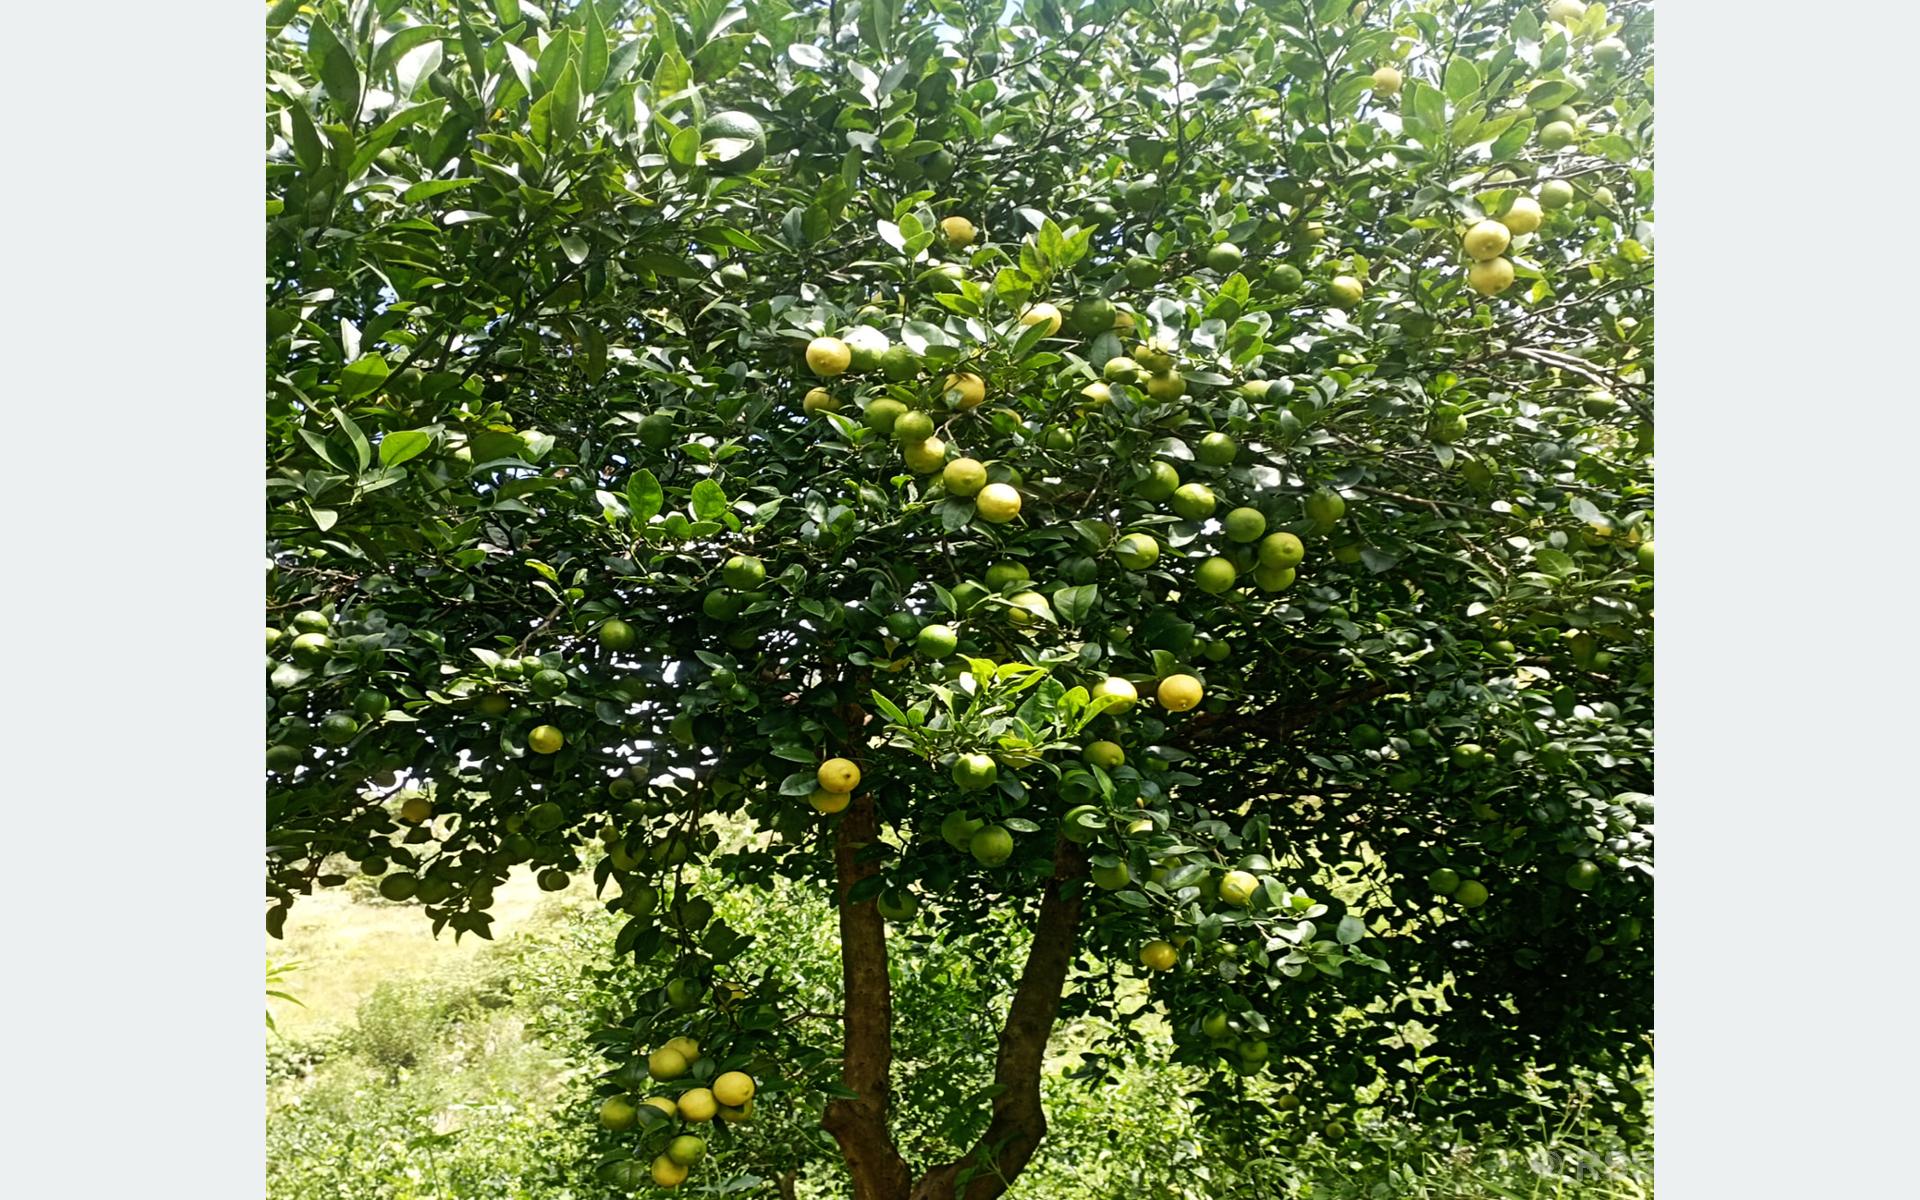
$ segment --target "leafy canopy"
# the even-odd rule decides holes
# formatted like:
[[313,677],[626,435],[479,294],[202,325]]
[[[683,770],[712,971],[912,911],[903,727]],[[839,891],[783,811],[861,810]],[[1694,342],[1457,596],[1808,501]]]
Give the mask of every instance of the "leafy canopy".
[[[613,949],[653,967],[658,984],[614,1037],[608,1090],[644,1092],[646,1053],[677,1032],[701,1037],[700,1072],[751,1067],[768,1102],[885,1097],[886,1061],[860,1067],[862,984],[849,942],[847,1029],[788,1021],[781,994],[732,969],[747,946],[685,882],[696,860],[743,885],[785,878],[834,894],[862,955],[881,946],[877,900],[896,952],[934,935],[991,951],[1006,920],[1041,924],[1027,979],[1057,943],[1063,979],[1035,1012],[1116,1016],[1117,990],[1142,974],[1186,1061],[1259,1080],[1243,1112],[1291,1099],[1493,1112],[1525,1070],[1583,1066],[1624,1078],[1643,1057],[1651,1006],[1651,10],[1634,4],[1176,0],[577,3],[321,0],[268,13],[268,925],[350,859],[454,932],[486,935],[493,887],[523,863],[555,882],[588,867],[629,919]],[[949,1130],[958,1149],[993,1119],[1033,1125],[1001,1096]],[[833,756],[858,764],[860,785],[843,795],[816,773]],[[948,1181],[981,1188],[982,1150]],[[1172,951],[1170,970],[1139,966],[1149,942]]]

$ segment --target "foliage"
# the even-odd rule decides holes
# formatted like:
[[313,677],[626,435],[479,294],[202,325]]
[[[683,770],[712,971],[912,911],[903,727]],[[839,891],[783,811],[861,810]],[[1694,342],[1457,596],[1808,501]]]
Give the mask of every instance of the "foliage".
[[[441,927],[486,936],[493,890],[514,865],[592,874],[625,919],[613,944],[652,984],[593,1035],[614,1065],[603,1088],[643,1091],[645,1054],[673,1034],[696,1034],[707,1053],[675,1090],[741,1066],[795,1116],[822,1107],[864,1196],[903,1192],[908,1157],[935,1190],[993,1196],[1039,1143],[1039,1056],[1057,1013],[1103,1030],[1081,1074],[1118,1077],[1143,1043],[1127,1013],[1142,945],[1165,940],[1178,960],[1144,984],[1186,1067],[1261,1081],[1217,1117],[1255,1137],[1287,1101],[1346,1122],[1361,1108],[1463,1125],[1525,1108],[1516,1080],[1596,1072],[1596,1118],[1635,1126],[1651,1002],[1651,9],[1477,0],[1147,0],[981,6],[954,0],[536,4],[325,0],[270,8],[268,99],[268,927],[302,891],[347,882],[338,854]],[[1008,1009],[990,1096],[887,1086],[914,1032],[881,1019],[915,967],[960,951],[1022,1001]],[[843,955],[838,1003],[802,998],[808,963],[751,965],[752,942],[693,887],[699,862],[735,885],[799,884],[836,897]],[[814,769],[836,755],[860,764],[858,794],[835,799]],[[976,820],[1008,834],[1007,861],[955,836]],[[955,781],[966,755],[994,760],[984,790]],[[955,630],[958,654],[920,648],[930,623]],[[1116,552],[1129,534],[1155,539],[1150,565]],[[1125,760],[1096,766],[1076,751],[1097,738]],[[1025,965],[999,952],[1031,927]]]
[[[268,1000],[279,1000],[301,1006],[303,1002],[285,989],[286,978],[302,966],[298,961],[270,962],[266,965],[265,979],[266,983],[266,996]],[[266,1026],[270,1032],[278,1032],[270,1006],[265,1013]]]

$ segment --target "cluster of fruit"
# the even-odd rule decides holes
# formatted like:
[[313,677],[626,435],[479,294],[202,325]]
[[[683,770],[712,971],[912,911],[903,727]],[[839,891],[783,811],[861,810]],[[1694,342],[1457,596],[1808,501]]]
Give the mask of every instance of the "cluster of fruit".
[[656,1083],[675,1084],[683,1080],[711,1080],[680,1088],[674,1095],[656,1094],[636,1103],[627,1091],[607,1097],[599,1108],[599,1125],[612,1132],[627,1132],[639,1125],[646,1147],[660,1152],[643,1166],[643,1156],[620,1158],[604,1163],[599,1174],[607,1182],[630,1187],[648,1181],[665,1189],[680,1186],[707,1151],[706,1139],[688,1129],[718,1120],[730,1123],[748,1119],[758,1085],[746,1072],[731,1070],[715,1074],[712,1060],[701,1056],[700,1044],[692,1038],[683,1036],[672,1039],[647,1055],[645,1076]]

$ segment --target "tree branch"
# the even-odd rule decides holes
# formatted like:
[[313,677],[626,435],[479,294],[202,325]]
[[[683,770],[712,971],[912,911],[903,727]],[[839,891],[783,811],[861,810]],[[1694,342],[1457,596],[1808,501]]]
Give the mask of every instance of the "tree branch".
[[871,792],[856,796],[843,813],[836,835],[835,854],[844,990],[844,1037],[842,1083],[857,1096],[828,1103],[821,1125],[838,1143],[850,1174],[855,1200],[901,1200],[911,1187],[911,1174],[892,1138],[887,1122],[890,1094],[892,1013],[884,924],[872,898],[856,903],[849,898],[854,887],[877,872],[872,862],[860,860],[861,851],[877,840],[877,820]]
[[[1056,843],[1053,873],[1046,886],[1024,970],[1000,1036],[991,1119],[987,1128],[964,1158],[932,1168],[914,1187],[911,1200],[997,1200],[1032,1158],[1047,1130],[1039,1081],[1050,1034],[1056,1022],[1066,978],[1073,956],[1086,892],[1080,883],[1089,866],[1085,848],[1061,837]],[[963,1192],[958,1184],[964,1171],[968,1176]]]

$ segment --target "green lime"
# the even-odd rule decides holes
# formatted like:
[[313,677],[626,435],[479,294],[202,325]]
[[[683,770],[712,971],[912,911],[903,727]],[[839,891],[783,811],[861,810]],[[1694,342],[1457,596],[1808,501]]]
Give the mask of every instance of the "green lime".
[[1151,466],[1147,477],[1137,485],[1136,490],[1141,497],[1155,503],[1163,502],[1172,497],[1181,486],[1181,479],[1176,469],[1170,464],[1163,461],[1155,461]]
[[1125,535],[1115,543],[1114,554],[1122,566],[1130,570],[1141,570],[1153,566],[1160,554],[1160,544],[1151,534],[1137,532]]
[[956,758],[951,769],[951,776],[955,784],[965,791],[979,791],[993,785],[997,778],[997,765],[993,757],[983,754],[963,754]]
[[563,694],[567,689],[569,681],[563,672],[550,668],[542,668],[530,679],[530,685],[535,694],[543,698],[552,698]]
[[756,557],[736,554],[726,561],[722,569],[723,582],[731,589],[746,591],[757,587],[764,581],[766,574],[764,564]]
[[1243,506],[1231,510],[1223,520],[1224,530],[1230,541],[1237,543],[1250,543],[1260,539],[1266,528],[1266,518],[1259,510]]
[[748,113],[731,110],[713,114],[700,127],[702,160],[709,171],[716,175],[729,176],[749,172],[763,161],[766,149],[766,133],[758,119]]
[[933,660],[943,659],[954,653],[957,647],[957,633],[950,627],[943,624],[933,624],[921,629],[915,639],[915,648],[921,654]]
[[1463,884],[1460,876],[1454,869],[1442,867],[1435,870],[1428,875],[1427,884],[1436,895],[1451,896]]
[[623,651],[632,649],[637,643],[637,632],[633,626],[621,619],[611,618],[601,625],[598,632],[598,638],[602,646],[610,650]]
[[1172,494],[1172,508],[1176,514],[1188,520],[1201,521],[1211,516],[1217,505],[1215,494],[1205,484],[1189,483],[1178,487]]

